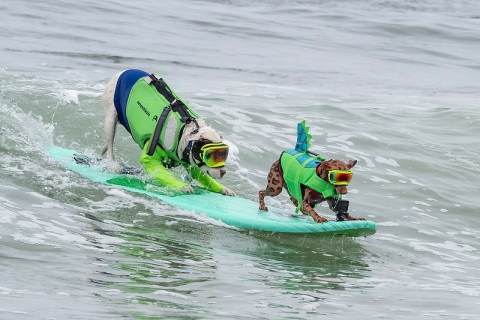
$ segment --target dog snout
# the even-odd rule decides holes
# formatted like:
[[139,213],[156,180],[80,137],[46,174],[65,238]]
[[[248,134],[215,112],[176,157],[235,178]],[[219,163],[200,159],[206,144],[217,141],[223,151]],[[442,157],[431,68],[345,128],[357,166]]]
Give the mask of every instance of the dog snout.
[[347,187],[345,186],[342,186],[334,188],[336,189],[337,194],[344,195],[348,193]]
[[222,166],[219,170],[220,175],[221,179],[226,173],[226,169],[223,167]]

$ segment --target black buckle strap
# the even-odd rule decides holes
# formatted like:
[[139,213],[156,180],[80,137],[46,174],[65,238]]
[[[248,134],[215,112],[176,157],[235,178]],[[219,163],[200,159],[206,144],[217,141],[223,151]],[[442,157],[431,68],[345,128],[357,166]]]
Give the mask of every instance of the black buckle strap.
[[162,78],[159,79],[153,74],[150,75],[151,82],[155,87],[160,94],[164,96],[166,100],[170,103],[169,108],[170,106],[171,110],[180,114],[181,120],[182,122],[187,123],[194,119],[190,114],[186,105],[181,101],[177,99],[168,85],[164,82]]
[[148,77],[150,77],[151,81],[150,83],[154,85],[158,92],[164,96],[171,105],[176,99],[173,93],[166,83],[164,82],[162,78],[158,79],[154,74],[152,74]]
[[158,121],[153,135],[151,139],[150,144],[149,150],[147,153],[148,157],[153,155],[159,140],[162,129],[165,122],[168,114],[171,110],[170,107],[166,107],[163,111]]
[[150,147],[147,155],[151,156],[153,155],[159,140],[162,130],[164,124],[166,120],[167,116],[170,111],[177,112],[180,116],[180,120],[184,123],[194,122],[196,126],[198,131],[199,126],[195,118],[189,113],[188,108],[183,102],[177,99],[168,85],[164,82],[162,78],[158,79],[154,74],[149,75],[150,82],[146,82],[153,85],[157,90],[170,104],[168,107],[164,108],[160,117],[158,121],[153,135],[150,143]]

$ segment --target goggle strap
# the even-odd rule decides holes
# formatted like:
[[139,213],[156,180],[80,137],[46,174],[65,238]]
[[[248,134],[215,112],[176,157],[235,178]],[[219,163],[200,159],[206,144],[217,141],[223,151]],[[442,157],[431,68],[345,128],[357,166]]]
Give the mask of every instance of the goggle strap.
[[218,149],[229,148],[228,145],[221,143],[208,143],[210,144],[205,144],[205,145],[201,147],[201,151],[204,151],[208,149]]

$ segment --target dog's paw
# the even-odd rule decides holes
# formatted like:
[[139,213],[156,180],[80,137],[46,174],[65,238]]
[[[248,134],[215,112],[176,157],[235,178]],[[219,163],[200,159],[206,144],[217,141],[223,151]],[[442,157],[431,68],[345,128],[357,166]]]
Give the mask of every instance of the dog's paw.
[[359,217],[353,217],[350,215],[349,214],[348,219],[349,221],[362,220],[366,220],[365,218]]
[[194,189],[189,185],[187,185],[183,186],[180,190],[181,192],[190,194],[194,193]]
[[315,222],[319,223],[323,223],[328,222],[328,220],[322,217],[317,215],[318,216],[312,218],[316,221]]
[[114,173],[121,174],[123,171],[123,167],[118,163],[113,161],[109,161],[107,165],[108,172],[109,171]]
[[221,190],[221,194],[229,196],[235,196],[235,193],[231,190],[225,187]]

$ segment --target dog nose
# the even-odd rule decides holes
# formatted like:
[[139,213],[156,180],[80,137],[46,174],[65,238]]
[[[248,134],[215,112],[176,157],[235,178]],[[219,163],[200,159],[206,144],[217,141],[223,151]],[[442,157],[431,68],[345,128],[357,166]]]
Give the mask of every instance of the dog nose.
[[220,177],[223,177],[226,173],[226,169],[223,167],[221,168],[220,169]]

